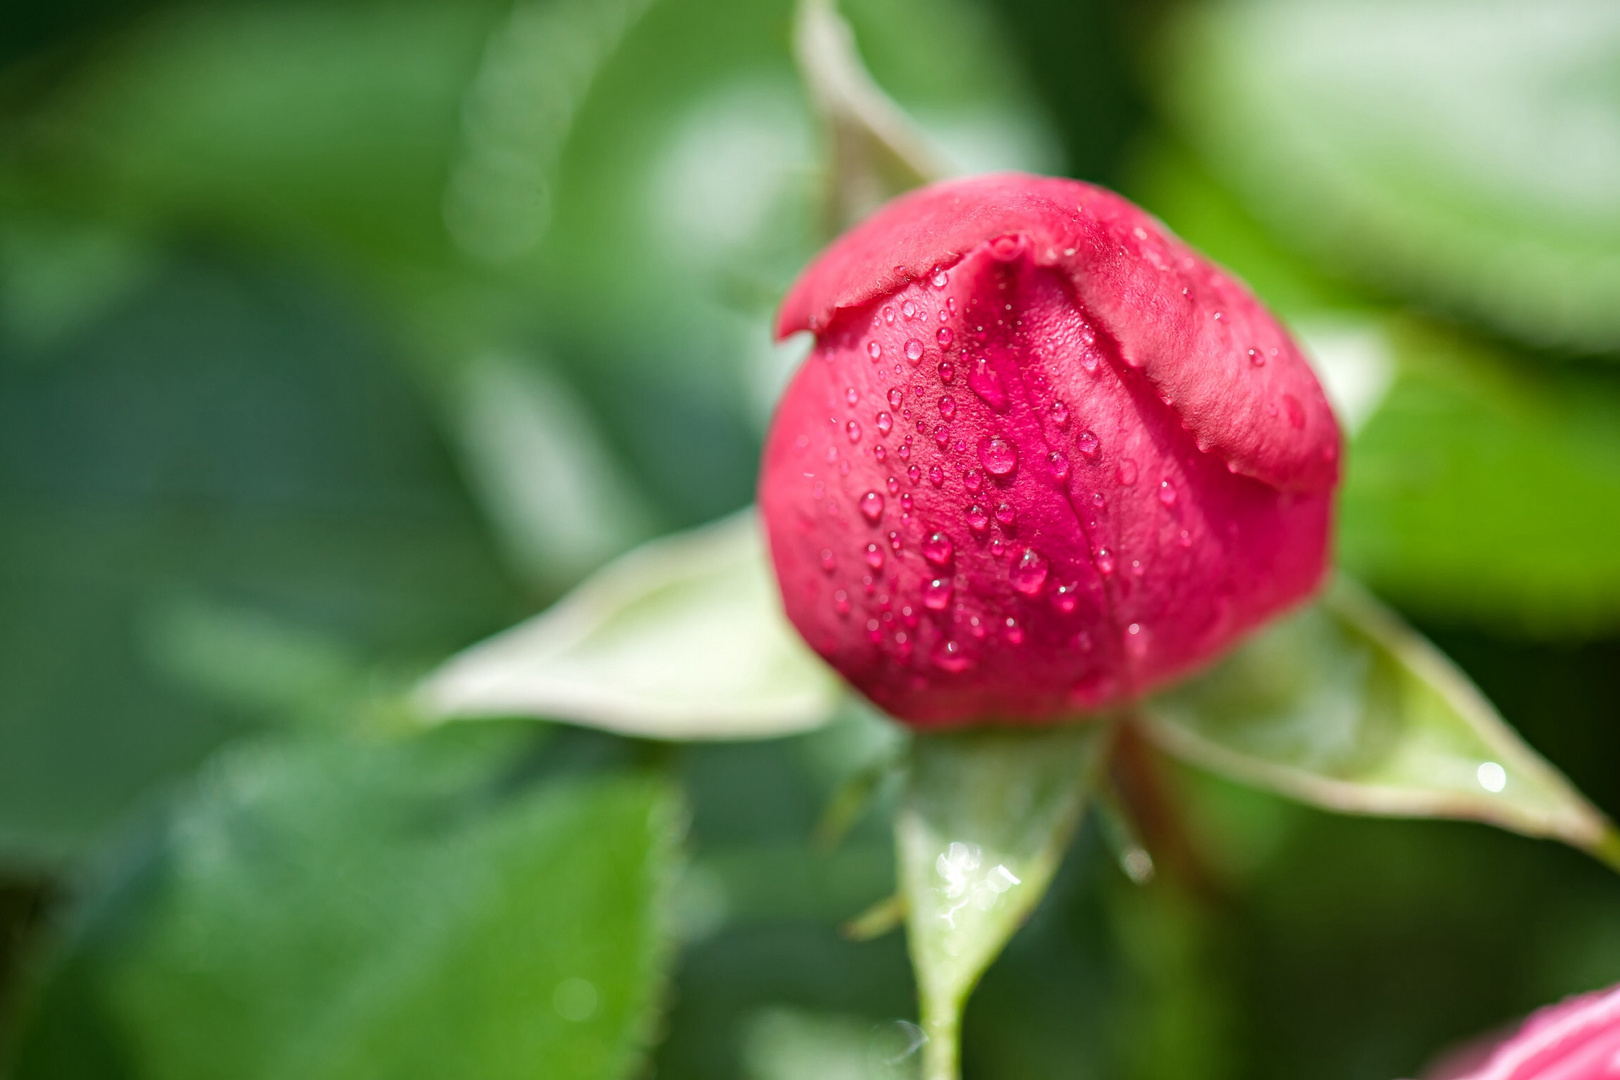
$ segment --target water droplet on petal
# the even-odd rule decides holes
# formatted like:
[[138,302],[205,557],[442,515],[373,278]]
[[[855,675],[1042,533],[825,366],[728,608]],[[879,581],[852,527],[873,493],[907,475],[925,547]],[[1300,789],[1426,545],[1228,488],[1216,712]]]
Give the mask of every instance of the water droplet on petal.
[[873,455],[878,462],[882,462],[886,460],[887,452],[886,448],[882,443],[875,445],[873,451]]
[[933,287],[937,289],[944,289],[948,284],[949,279],[947,274],[943,269],[935,272],[931,280]]
[[901,307],[901,311],[905,318],[912,319],[916,317],[919,309],[914,301],[906,300]]
[[996,507],[995,514],[996,519],[1002,526],[1010,529],[1016,524],[1016,509],[1009,502],[1002,502]]
[[1060,429],[1067,426],[1070,416],[1067,405],[1061,400],[1055,400],[1050,409],[1050,414],[1054,422]]
[[867,352],[871,360],[875,362],[880,360],[882,353],[881,345],[877,341],[868,342]]
[[985,469],[993,475],[1000,477],[1008,475],[1016,468],[1018,456],[1016,446],[999,436],[991,436],[981,440],[978,447],[978,456]]
[[845,616],[849,614],[851,605],[850,604],[848,594],[845,590],[839,589],[834,594],[834,605],[836,613],[841,616]]
[[957,673],[967,669],[971,664],[961,646],[954,640],[947,640],[937,647],[932,658],[935,665],[945,671],[952,673]]
[[830,574],[836,569],[836,560],[833,552],[829,549],[822,549],[820,553],[820,559],[821,565],[824,571]]
[[954,366],[950,361],[944,360],[938,366],[938,371],[942,382],[948,384],[952,382],[954,378]]
[[902,509],[908,515],[912,508],[913,504],[912,496],[908,493],[903,493],[900,498]]
[[932,565],[943,568],[951,564],[954,552],[954,546],[949,536],[942,532],[934,532],[923,541],[921,548],[922,553],[927,561]]
[[1258,367],[1263,366],[1266,362],[1266,358],[1264,354],[1261,350],[1251,348],[1247,352],[1252,365]]
[[888,391],[887,398],[891,408],[899,408],[903,400],[903,391],[898,387],[893,387]]
[[1134,485],[1138,477],[1138,469],[1133,459],[1122,459],[1117,471],[1117,477],[1120,484],[1127,487]]
[[989,550],[992,556],[999,558],[1005,553],[1006,548],[1003,539],[999,536],[992,539]]
[[923,605],[933,611],[943,611],[949,606],[953,592],[953,584],[949,578],[939,577],[930,580],[925,586],[923,593]]
[[1077,606],[1079,585],[1071,583],[1059,586],[1052,594],[1052,604],[1060,613],[1067,614],[1073,612]]
[[1048,456],[1048,464],[1054,479],[1061,483],[1068,478],[1070,470],[1068,458],[1060,451],[1052,451]]
[[1180,531],[1179,538],[1180,543],[1183,548],[1190,548],[1192,545],[1192,538],[1189,530],[1185,529]]
[[885,553],[880,545],[874,542],[866,545],[865,556],[867,564],[875,570],[881,568],[885,559]]
[[859,507],[862,514],[870,523],[875,524],[880,520],[884,507],[884,497],[876,491],[869,491],[860,498]]
[[1014,617],[1009,616],[1005,620],[1005,634],[1009,644],[1020,645],[1024,639],[1024,632],[1022,628]]
[[1026,548],[1010,571],[1010,582],[1017,591],[1029,596],[1036,596],[1041,592],[1048,575],[1048,565],[1046,559],[1032,548]]
[[921,471],[919,466],[915,464],[910,464],[907,469],[907,475],[911,483],[915,485],[920,482]]
[[941,466],[935,465],[929,469],[928,477],[932,485],[937,488],[942,486],[944,482],[944,474]]
[[1168,479],[1161,481],[1158,493],[1158,499],[1164,506],[1169,507],[1174,505],[1177,498],[1177,494],[1174,487]]
[[901,550],[901,538],[899,532],[891,530],[887,536],[891,549],[897,552]]
[[852,407],[858,403],[859,399],[858,393],[854,387],[847,387],[845,396],[848,405]]
[[885,484],[891,496],[898,494],[900,485],[898,480],[895,476],[889,476]]
[[851,443],[858,443],[862,435],[862,429],[858,422],[851,420],[846,425],[847,437]]
[[970,468],[965,471],[963,478],[964,484],[969,493],[976,493],[981,489],[983,482],[983,474],[977,468]]
[[1112,552],[1106,547],[1102,547],[1097,550],[1095,557],[1095,564],[1099,572],[1105,576],[1111,575],[1116,567]]
[[943,451],[948,445],[950,440],[950,434],[948,425],[941,424],[937,426],[934,434],[934,438],[937,446]]
[[969,507],[965,514],[965,518],[970,530],[977,534],[981,534],[988,528],[989,516],[981,506],[976,504]]
[[895,317],[895,312],[893,306],[885,306],[881,312],[883,321],[887,324],[893,324]]
[[1092,499],[1092,503],[1094,507],[1101,509],[1105,507],[1106,501],[1102,493],[1098,492],[1094,492]]
[[913,363],[917,363],[922,359],[924,351],[923,343],[917,339],[913,338],[907,340],[904,346],[904,352],[907,360]]
[[953,331],[948,327],[940,327],[936,333],[936,340],[942,348],[949,347],[953,340]]
[[954,416],[955,410],[955,403],[953,398],[949,395],[940,397],[938,405],[941,416],[948,420]]
[[1124,643],[1127,654],[1134,659],[1139,660],[1146,654],[1148,646],[1148,636],[1146,628],[1140,623],[1133,622],[1126,628]]

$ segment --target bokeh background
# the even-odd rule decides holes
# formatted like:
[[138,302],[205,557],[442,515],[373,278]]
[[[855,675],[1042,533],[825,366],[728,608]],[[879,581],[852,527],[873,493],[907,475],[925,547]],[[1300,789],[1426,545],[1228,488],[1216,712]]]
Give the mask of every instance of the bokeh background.
[[[794,71],[786,0],[10,0],[0,38],[0,1072],[21,1078],[491,1077],[836,1080],[898,1076],[913,989],[900,935],[855,944],[838,925],[894,887],[884,798],[834,850],[811,837],[839,783],[886,751],[885,729],[858,715],[808,736],[757,744],[666,746],[515,719],[417,732],[406,696],[449,653],[538,610],[618,552],[746,505],[772,397],[806,346],[769,337],[773,302],[825,236],[826,146]],[[1354,428],[1338,538],[1340,561],[1455,656],[1526,738],[1611,814],[1620,813],[1620,9],[1607,0],[847,0],[844,8],[871,71],[962,173],[1015,166],[1116,186],[1250,282],[1342,376]],[[1167,765],[1172,821],[1154,884],[1131,885],[1094,829],[1084,831],[1047,900],[988,976],[966,1015],[966,1075],[986,1077],[1392,1080],[1543,1002],[1620,980],[1620,880],[1579,853],[1472,825],[1339,819]]]

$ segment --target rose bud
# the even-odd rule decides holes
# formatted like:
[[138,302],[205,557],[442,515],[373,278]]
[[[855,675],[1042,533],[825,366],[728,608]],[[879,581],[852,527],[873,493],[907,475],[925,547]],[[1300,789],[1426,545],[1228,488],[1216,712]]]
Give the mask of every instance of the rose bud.
[[1620,987],[1571,998],[1533,1013],[1511,1037],[1469,1047],[1445,1061],[1427,1075],[1430,1080],[1609,1080],[1620,1075]]
[[1317,586],[1327,561],[1332,495],[1339,474],[1340,433],[1320,386],[1291,338],[1244,286],[1178,241],[1155,219],[1119,196],[1079,181],[1006,174],[938,184],[895,200],[831,244],[785,297],[776,332],[813,331],[816,347],[788,386],[766,437],[759,495],[786,612],[812,647],[881,708],[914,724],[1056,720],[1122,702],[1184,674]]

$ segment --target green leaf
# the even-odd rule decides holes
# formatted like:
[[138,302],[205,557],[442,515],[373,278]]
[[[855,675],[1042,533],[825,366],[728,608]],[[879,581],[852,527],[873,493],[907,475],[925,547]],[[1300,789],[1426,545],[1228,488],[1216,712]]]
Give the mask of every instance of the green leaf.
[[523,715],[567,721],[638,736],[669,739],[765,737],[806,730],[829,720],[841,697],[841,685],[786,621],[755,513],[750,509],[718,524],[650,543],[607,567],[545,613],[452,659],[424,684],[419,698],[425,711],[434,718]]
[[923,1080],[954,1080],[958,1073],[960,1019],[968,994],[1047,889],[1079,821],[1096,750],[1107,732],[1101,721],[1040,729],[996,728],[915,737],[905,795],[895,821],[901,889],[907,904],[907,927],[919,991],[921,1022],[929,1041],[923,1048]]
[[21,1032],[16,1077],[308,1078],[472,1076],[612,1080],[632,1075],[650,1036],[671,944],[660,908],[673,873],[679,830],[676,795],[659,779],[633,774],[563,777],[536,784],[519,779],[535,742],[522,731],[466,727],[400,743],[266,742],[242,747],[215,760],[163,828],[155,851],[132,877],[91,899],[85,924],[53,964]]
[[1226,0],[1189,8],[1174,24],[1160,82],[1181,130],[1260,216],[1329,263],[1383,287],[1439,302],[1528,340],[1602,350],[1620,345],[1620,155],[1612,135],[1620,124],[1620,10],[1606,0],[1555,0],[1540,4],[1477,4],[1462,0]]
[[1334,811],[1389,816],[1476,819],[1531,836],[1557,838],[1620,867],[1620,834],[1570,783],[1517,736],[1473,685],[1444,656],[1354,584],[1341,577],[1318,602],[1260,632],[1210,672],[1146,701],[1141,708],[1147,732],[1166,750],[1219,773]]
[[1339,547],[1342,564],[1409,610],[1468,616],[1488,626],[1507,626],[1558,639],[1595,634],[1620,626],[1620,543],[1616,543],[1614,507],[1620,504],[1620,379],[1606,371],[1547,369],[1429,323],[1404,318],[1370,325],[1394,360],[1395,380],[1350,447],[1340,513]]

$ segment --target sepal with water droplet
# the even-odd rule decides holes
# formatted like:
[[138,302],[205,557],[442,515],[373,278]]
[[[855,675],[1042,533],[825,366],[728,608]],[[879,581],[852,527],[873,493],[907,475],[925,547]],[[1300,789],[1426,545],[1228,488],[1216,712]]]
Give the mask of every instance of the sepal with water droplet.
[[1620,838],[1611,822],[1514,732],[1479,691],[1444,655],[1348,578],[1340,577],[1320,600],[1249,639],[1211,672],[1146,701],[1141,708],[1145,732],[1170,753],[1229,777],[1334,811],[1386,816],[1472,819],[1531,836],[1561,839],[1620,869]]
[[417,697],[422,711],[433,720],[470,717],[528,716],[569,722],[642,737],[670,739],[743,739],[784,735],[818,727],[832,716],[843,699],[842,683],[804,645],[783,616],[755,512],[751,508],[723,522],[649,543],[606,567],[544,613],[454,657],[426,680]]
[[1108,735],[1107,724],[1101,721],[1044,728],[992,728],[915,737],[905,792],[895,823],[901,892],[905,899],[910,950],[917,977],[922,1024],[929,1041],[923,1048],[924,1080],[955,1080],[960,1018],[969,992],[1046,891],[1077,826]]

